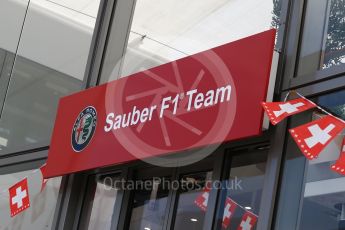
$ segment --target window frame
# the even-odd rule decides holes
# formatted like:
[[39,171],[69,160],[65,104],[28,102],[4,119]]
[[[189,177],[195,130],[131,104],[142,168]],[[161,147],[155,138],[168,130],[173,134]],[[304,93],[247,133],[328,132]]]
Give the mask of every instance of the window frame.
[[[90,87],[98,85],[103,82],[100,80],[108,78],[106,72],[112,70],[112,64],[121,60],[126,48],[135,6],[136,0],[101,0],[105,7],[103,14],[103,21],[97,30],[98,38],[92,44],[97,47],[91,58],[89,56],[90,68],[86,68],[89,75],[86,87]],[[283,125],[273,132],[265,132],[262,137],[254,138],[222,145],[221,148],[233,147],[261,143],[265,141],[271,140],[272,145],[268,155],[264,189],[259,213],[260,217],[257,225],[257,229],[268,229],[271,224],[274,202],[276,200],[271,198],[275,196],[279,175],[282,144],[283,140],[281,133],[285,131],[284,125]],[[65,186],[61,191],[61,214],[66,217],[68,214],[81,209],[82,203],[77,205],[68,203],[71,199],[80,197],[79,191],[74,184],[86,187],[84,183],[77,182],[85,179],[90,172],[83,172],[75,175],[64,176]],[[282,5],[280,24],[278,33],[276,49],[281,53],[285,52],[286,32],[289,24],[287,20],[290,15],[288,9],[290,8],[291,0],[285,0]],[[118,225],[117,229],[122,229],[125,223],[125,219],[122,213],[128,213],[128,202],[130,198],[130,193],[121,193],[120,204],[116,204],[114,222]],[[210,202],[211,207],[206,215],[206,225],[204,229],[212,229],[214,224],[215,211],[219,196],[218,191],[211,191]],[[142,167],[142,163],[135,162],[111,168],[113,170],[117,169],[122,170],[122,177],[128,179],[133,177],[132,167],[138,166]],[[217,174],[214,170],[214,177],[220,179],[223,174],[225,165],[227,161],[224,160],[225,154],[223,153],[215,159],[217,166]],[[65,223],[64,219],[59,217],[54,229],[78,229],[72,224]],[[280,94],[279,90],[282,83],[282,66],[285,59],[281,58],[279,66],[278,77],[276,87],[276,98]],[[103,169],[97,169],[91,172],[103,172]],[[94,38],[96,33],[96,28]]]
[[[88,176],[86,187],[86,192],[83,201],[82,213],[81,214],[78,225],[78,229],[85,230],[83,229],[88,229],[90,219],[93,206],[93,203],[97,185],[96,178],[103,176],[109,175],[110,176],[114,176],[120,179],[124,177],[121,171],[111,171],[109,172],[105,172],[101,174],[93,174]],[[111,229],[115,229],[114,228],[117,224],[116,218],[117,214],[116,209],[119,205],[119,203],[118,199],[122,199],[121,198],[123,191],[118,190],[116,197],[115,203],[113,209],[114,211],[112,215],[111,225]]]
[[[284,184],[284,181],[291,175],[285,171],[288,166],[286,166],[286,159],[288,152],[292,152],[291,149],[295,149],[299,153],[300,151],[290,135],[285,135],[284,145],[282,152],[282,162],[280,180],[277,191],[276,204],[274,208],[273,222],[272,225],[274,229],[280,229],[284,230],[295,229],[300,229],[304,198],[304,194],[309,164],[307,159],[301,155],[294,163],[295,169],[290,170],[294,172],[293,178],[294,182],[294,187],[290,189],[288,185]],[[329,85],[333,85],[336,83],[327,81],[324,84],[320,83],[313,86],[302,87],[299,91],[304,95],[316,99],[319,97],[326,96],[330,94],[345,90],[344,84],[342,84],[340,88],[334,88],[329,91],[328,88]],[[312,121],[312,112],[304,114],[300,114],[288,119],[286,128],[296,127],[300,125],[305,124]],[[283,206],[286,198],[288,201],[287,206]],[[336,80],[340,80],[345,83],[345,78],[340,79],[333,79]],[[290,198],[287,199],[285,195]],[[287,132],[287,129],[284,131]]]
[[[95,86],[98,78],[102,60],[102,55],[105,49],[106,39],[107,41],[108,28],[112,15],[112,11],[116,0],[101,0],[98,11],[94,30],[89,50],[84,76],[82,83],[81,90],[83,90]],[[13,70],[16,60],[16,53],[14,54],[6,54],[4,58],[4,62],[0,64],[0,70],[4,70],[0,76],[0,120],[3,113],[3,109],[6,102],[6,96],[9,88]],[[41,153],[40,151],[49,149],[49,142],[48,145],[36,144],[31,145],[28,149],[18,149],[14,148],[14,151],[3,153],[0,157],[1,161],[10,161],[14,163],[29,158],[33,160],[38,160],[43,157],[47,157],[47,153]],[[2,69],[5,63],[10,63],[11,69],[6,70]],[[21,33],[18,40],[18,48],[21,41]],[[26,7],[28,11],[30,7],[30,0]],[[24,28],[26,17],[26,13],[22,25]]]
[[[120,175],[119,179],[131,180],[135,180],[137,171],[141,172],[139,178],[145,178],[152,176],[161,176],[156,173],[163,170],[165,175],[167,175],[166,169],[162,169],[158,167],[149,165],[139,160],[127,164],[109,167],[101,169],[97,169],[68,176],[69,182],[66,182],[70,188],[61,188],[61,196],[65,194],[69,195],[68,202],[61,200],[64,216],[72,215],[74,220],[70,224],[68,219],[60,217],[60,221],[64,223],[64,229],[71,229],[75,230],[79,229],[83,216],[86,211],[85,206],[85,198],[91,196],[84,191],[91,189],[87,187],[87,181],[90,176],[114,173]],[[267,144],[271,138],[275,139],[276,137],[281,138],[281,134],[274,136],[270,132],[265,132],[263,136],[221,145],[210,157],[213,165],[207,165],[208,160],[196,163],[193,167],[188,166],[170,169],[172,180],[177,179],[186,174],[204,171],[213,168],[212,180],[221,180],[229,176],[229,170],[231,159],[234,155],[232,150],[247,148],[257,148]],[[278,164],[272,164],[272,161],[278,162],[276,158],[281,158],[277,145],[274,150],[272,145],[267,154],[267,158],[263,192],[262,192],[257,229],[263,229],[259,226],[269,226],[272,216],[274,204],[274,196],[279,174],[273,172],[277,170]],[[112,225],[112,230],[117,229],[125,229],[131,214],[130,202],[133,195],[133,191],[127,191],[119,190],[116,199],[113,216]],[[219,213],[221,190],[212,189],[210,193],[208,207],[205,218],[203,230],[216,230],[215,220]],[[168,199],[168,206],[170,210],[165,222],[164,223],[164,229],[172,229],[178,201],[178,191],[170,191]],[[264,217],[268,216],[268,219],[260,217]],[[272,180],[273,176],[276,179]]]
[[305,15],[307,4],[307,0],[292,0],[290,13],[288,17],[289,24],[286,33],[286,44],[284,54],[285,64],[284,69],[282,73],[283,77],[282,90],[286,91],[290,89],[294,89],[302,86],[306,86],[345,76],[345,65],[341,65],[335,66],[322,70],[317,70],[313,73],[297,76],[297,71],[302,40],[304,25]]

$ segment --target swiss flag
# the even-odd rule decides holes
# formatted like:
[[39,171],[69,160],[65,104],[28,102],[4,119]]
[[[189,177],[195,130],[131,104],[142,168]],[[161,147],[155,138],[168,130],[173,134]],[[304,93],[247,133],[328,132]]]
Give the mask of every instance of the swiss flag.
[[246,211],[242,218],[242,219],[237,229],[238,230],[250,230],[254,229],[255,225],[256,225],[257,219],[258,217],[254,214],[248,211]]
[[44,165],[40,167],[41,175],[42,173],[42,178],[41,191],[43,191],[46,186],[46,185],[48,181],[49,180],[44,178],[44,177],[46,169],[46,164],[44,164]]
[[12,217],[30,207],[30,203],[28,187],[27,178],[26,178],[9,188],[9,196],[11,217]]
[[330,115],[328,115],[320,119],[295,128],[288,130],[301,150],[304,155],[309,159],[313,159],[317,157],[324,148],[342,131],[345,126],[344,122],[343,122],[336,118]]
[[336,161],[334,165],[331,166],[331,169],[343,175],[345,175],[345,136],[342,142],[341,148],[341,152],[339,157],[337,161]]
[[231,199],[232,198],[227,197],[225,202],[225,206],[224,211],[222,223],[223,228],[225,228],[225,229],[229,226],[231,219],[233,216],[237,207],[238,207],[238,204]]
[[292,100],[285,102],[262,102],[262,105],[268,116],[270,121],[273,125],[275,125],[287,117],[307,110],[316,107],[316,104],[307,99],[303,98],[299,98],[297,99]]
[[196,198],[194,202],[198,207],[204,211],[208,210],[207,209],[207,206],[209,198],[210,187],[208,186],[206,186],[203,190],[203,192]]

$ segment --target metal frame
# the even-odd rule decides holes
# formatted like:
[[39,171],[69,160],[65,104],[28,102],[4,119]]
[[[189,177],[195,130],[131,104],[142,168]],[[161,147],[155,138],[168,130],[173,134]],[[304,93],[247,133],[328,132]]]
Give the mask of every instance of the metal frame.
[[[25,159],[21,159],[14,164],[13,162],[8,161],[0,160],[0,175],[13,173],[21,171],[24,171],[32,169],[36,169],[43,165],[45,162],[45,157],[43,157],[35,159],[31,159],[30,157],[26,157]],[[46,151],[39,151],[41,152],[37,152],[37,154],[44,155],[46,155]]]
[[120,78],[120,72],[122,65],[124,55],[126,51],[127,47],[128,40],[136,3],[136,0],[116,0],[116,6],[113,13],[112,24],[109,28],[109,34],[107,44],[104,55],[103,59],[101,72],[99,77],[97,81],[97,84],[105,83],[109,81],[110,77],[114,80]]
[[[224,206],[227,194],[227,191],[225,189],[219,190],[218,190],[216,195],[212,195],[217,197],[216,198],[217,202],[216,204],[215,211],[213,216],[212,223],[209,219],[210,224],[212,224],[209,229],[218,230],[218,226],[222,226],[221,225],[223,214]],[[228,179],[230,170],[231,168],[231,161],[232,157],[227,150],[224,154],[220,157],[222,161],[221,164],[219,177],[220,181],[224,181]]]
[[[291,88],[298,88],[300,92],[307,96],[313,96],[341,88],[345,83],[345,76],[337,77],[345,71],[344,67],[339,67],[318,73],[308,80],[291,80],[294,75],[294,69],[298,52],[299,46],[298,46],[303,16],[304,0],[284,1],[282,12],[282,17],[286,17],[286,21],[282,21],[279,33],[277,48],[282,54],[282,58],[279,65],[279,79],[276,86],[276,98],[281,96],[280,89],[287,90]],[[128,37],[135,0],[125,2],[118,0],[117,4],[113,5],[115,13],[109,20],[118,23],[109,27],[109,33],[106,37],[103,30],[102,40],[105,42],[101,45],[103,53],[106,49],[106,53],[102,56],[98,52],[95,59],[98,67],[94,68],[90,78],[91,80],[89,85],[95,85],[103,79],[107,79],[114,63],[121,59],[124,53]],[[279,184],[282,158],[286,143],[285,141],[287,125],[286,121],[271,132],[267,132],[263,139],[271,138],[271,150],[269,151],[263,195],[261,199],[260,216],[257,229],[271,229],[275,220],[274,207],[277,207],[276,202],[279,198],[277,192],[279,188]],[[128,203],[131,197],[131,193],[127,192],[122,192],[116,202],[113,224],[113,229],[124,229],[125,224],[125,218],[128,213]],[[212,208],[207,213],[207,219],[205,229],[212,229],[215,219],[217,207],[216,205],[221,196],[220,192],[212,192],[210,199]],[[225,155],[219,154],[215,161],[217,171],[213,176],[220,179],[224,177],[224,173],[229,166],[229,161]],[[133,167],[148,167],[137,162],[115,168],[122,168],[122,177],[127,178],[133,178]],[[250,144],[250,142],[262,144],[262,141],[257,141],[257,138],[252,140],[232,143],[226,146],[238,147]],[[168,221],[165,225],[167,227],[171,225],[174,213],[170,211]],[[172,205],[177,198],[175,193],[170,201]],[[100,75],[97,74],[100,69],[102,65],[102,71]],[[62,209],[68,207],[68,205],[63,205]],[[289,14],[290,2],[292,8]],[[114,43],[119,45],[114,47]]]
[[[66,176],[62,180],[58,200],[53,222],[54,229],[76,229],[76,223],[74,220],[79,218],[82,201],[80,198],[84,187],[86,187],[84,174]],[[93,79],[98,79],[98,73],[100,66],[100,57],[104,49],[108,27],[112,13],[113,0],[104,0],[100,3],[98,15],[90,49],[90,54],[88,60],[83,83],[85,88],[96,85],[92,83],[97,81]],[[13,153],[0,156],[0,174],[5,174],[38,168],[43,165],[46,160],[49,146],[38,146],[38,148]],[[12,63],[11,67],[14,65],[15,55],[7,54],[3,63],[1,63],[2,74],[0,78],[0,92],[4,92],[0,96],[0,105],[4,104],[7,89],[10,78],[11,69],[4,70],[3,65],[5,62]]]
[[[131,168],[131,177],[128,179],[135,180],[139,179],[143,180],[148,179],[155,177],[157,177],[157,172],[159,177],[170,176],[172,180],[176,179],[176,170],[173,168],[167,168],[161,169],[156,167],[142,168],[141,169],[139,165],[139,168]],[[120,210],[119,215],[119,219],[123,220],[122,221],[121,225],[116,228],[117,229],[126,229],[129,225],[129,223],[131,215],[131,204],[134,194],[135,191],[124,191],[126,195],[127,192],[127,199],[122,200],[122,207],[126,207],[126,209],[124,210]],[[172,203],[173,191],[171,190],[168,195],[167,207],[169,207],[170,207]],[[163,224],[165,229],[168,223],[168,217],[170,213],[170,209],[168,208],[166,210],[166,217]]]
[[[307,97],[314,97],[324,95],[331,92],[345,89],[345,66],[336,66],[326,70],[318,71],[308,76],[301,76],[295,77],[296,69],[296,63],[299,55],[300,45],[300,40],[303,29],[304,11],[306,0],[292,0],[291,10],[289,23],[286,35],[286,45],[283,54],[285,58],[281,75],[283,79],[282,90],[285,91],[295,89]],[[257,229],[298,229],[301,216],[301,207],[303,203],[302,194],[305,175],[305,160],[301,159],[299,170],[293,180],[299,180],[294,184],[298,186],[293,189],[295,195],[291,200],[290,206],[280,207],[282,201],[281,198],[285,196],[286,188],[281,186],[283,179],[287,180],[283,172],[285,165],[285,153],[287,151],[287,146],[291,141],[286,134],[290,122],[284,122],[276,128],[276,134],[272,137],[274,142],[274,146],[278,146],[277,153],[273,153],[274,161],[271,160],[271,169],[276,166],[275,172],[269,173],[276,176],[269,176],[274,178],[269,178],[264,188],[273,187],[274,194],[267,194],[263,192],[262,202],[274,200],[271,214],[267,215],[261,215],[261,210]],[[290,212],[298,211],[292,219],[286,219],[286,216],[281,217],[284,209]],[[301,117],[293,120],[294,124],[306,121],[310,121],[310,117]],[[271,225],[260,224],[263,222],[272,223]]]
[[[92,42],[90,55],[87,66],[84,84],[85,88],[97,85],[100,82],[101,76],[106,76],[107,70],[107,62],[103,60],[117,60],[122,58],[126,47],[133,10],[135,5],[135,1],[119,0],[116,3],[111,0],[103,0],[100,5],[99,14]],[[77,229],[78,226],[84,199],[89,175],[93,173],[98,173],[104,171],[104,169],[99,169],[92,172],[88,172],[65,176],[62,181],[53,223],[54,229]],[[38,167],[43,163],[47,156],[47,147],[5,155],[1,161],[1,171],[12,172],[25,169]],[[117,200],[114,213],[113,228],[123,229],[126,220],[119,214],[127,213],[127,205],[130,198],[130,193],[121,191]],[[219,191],[212,191],[210,199],[210,208],[206,214],[206,224],[204,229],[212,229],[219,196]],[[213,179],[221,179],[226,168],[225,161],[225,153],[219,153],[215,158]],[[122,172],[121,177],[128,178],[132,178],[133,172],[128,169],[131,165],[136,166],[143,167],[141,163],[135,162],[132,164],[122,166]],[[251,143],[262,143],[262,139],[267,139],[268,132],[264,137],[253,140],[232,143],[226,146],[238,147]],[[166,227],[172,224],[173,212],[170,212],[168,221]],[[175,193],[170,201],[173,205],[177,197]],[[108,47],[109,44],[113,44],[115,40],[119,47]],[[125,28],[128,33],[118,33]],[[186,172],[185,169],[179,169],[179,173]],[[130,13],[123,10],[124,8],[128,9]],[[102,68],[102,75],[98,74]],[[124,26],[122,21],[126,21]],[[176,171],[175,176],[179,175]],[[110,68],[112,67],[110,61]]]
[[90,54],[88,60],[85,72],[85,80],[84,84],[85,88],[89,88],[98,84],[99,75],[101,68],[103,60],[104,52],[105,52],[108,41],[109,34],[108,34],[110,26],[114,16],[114,10],[116,6],[116,0],[102,0],[100,3],[96,24],[94,31],[94,35],[92,39],[90,50]]
[[[195,173],[209,170],[213,170],[212,180],[220,180],[222,175],[224,174],[224,160],[225,152],[228,147],[222,146],[214,152],[209,158],[190,166],[175,168],[166,168],[164,169],[153,166],[144,165],[141,163],[137,164],[133,167],[123,166],[128,170],[126,179],[148,178],[156,175],[160,176],[165,175],[170,175],[172,180],[179,180],[184,175],[190,173]],[[119,214],[119,216],[114,215],[113,223],[118,223],[117,228],[111,228],[114,229],[125,229],[127,228],[130,215],[130,202],[133,196],[133,191],[123,191],[122,197],[118,198],[116,202],[120,204],[115,206],[115,212]],[[172,229],[176,212],[179,191],[171,190],[168,197],[167,210],[167,216],[164,223],[164,229]],[[221,190],[212,190],[210,194],[208,209],[205,215],[205,224],[203,229],[213,229],[213,222],[217,207],[218,194]],[[213,165],[209,165],[209,161],[213,161]],[[135,172],[141,172],[137,177]],[[160,173],[164,171],[164,175]]]
[[[125,51],[130,30],[131,22],[136,1],[134,0],[102,0],[100,6],[93,37],[90,49],[90,53],[85,73],[84,86],[86,88],[94,86],[100,83],[102,79],[107,79],[114,64],[122,58]],[[102,168],[93,172],[81,173],[64,177],[62,181],[58,200],[58,204],[54,218],[54,223],[55,229],[77,229],[78,225],[78,220],[81,214],[81,210],[83,203],[83,199],[84,189],[87,184],[87,180],[89,173],[103,172]],[[1,157],[0,166],[7,171],[30,168],[33,164],[38,167],[46,159],[48,146],[36,149],[15,153]],[[211,229],[217,202],[219,195],[217,191],[212,191],[210,202],[211,209],[206,213],[207,223],[204,229]],[[224,165],[224,152],[217,157],[216,156],[213,179],[221,178]],[[116,203],[121,205],[116,205],[115,211],[120,217],[120,212],[125,212],[126,202],[129,198],[128,193],[119,193],[120,197]],[[132,172],[127,167],[142,165],[137,162],[125,166],[122,170],[122,177],[127,178],[132,178]],[[230,144],[230,146],[236,147],[249,144],[252,141],[243,141]],[[114,218],[114,226],[123,226],[125,220]],[[279,51],[282,47],[284,36],[278,36]],[[280,31],[285,30],[285,22],[281,21]],[[173,213],[169,213],[170,223]],[[262,138],[267,139],[267,134]],[[253,143],[258,142],[255,139]]]
[[[53,225],[55,230],[70,229],[78,229],[79,222],[82,212],[83,201],[85,194],[85,190],[88,181],[88,177],[86,173],[83,172],[78,174],[74,174],[63,177],[59,194],[57,208],[54,216]],[[115,0],[101,0],[99,8],[96,23],[90,49],[90,52],[85,72],[84,83],[85,89],[96,85],[98,81],[100,68],[102,67],[103,54],[107,44],[109,27],[110,27],[114,13]]]
[[[111,229],[114,230],[120,229],[124,229],[124,227],[126,223],[126,216],[127,218],[129,212],[129,208],[128,204],[131,199],[131,193],[129,192],[124,191],[120,190],[117,195],[117,199],[115,205],[113,216],[113,221]],[[123,169],[121,177],[122,178],[127,181],[132,178],[133,178],[133,171],[127,168]]]
[[82,206],[82,210],[79,221],[78,222],[78,229],[87,229],[89,224],[90,217],[91,217],[92,210],[91,206],[92,207],[94,200],[94,196],[96,192],[97,184],[96,179],[97,181],[97,175],[93,175],[88,177],[86,187],[86,192],[83,201]]
[[[212,180],[218,180],[220,179],[219,175],[221,174],[222,167],[219,167],[223,155],[224,149],[221,147],[216,150],[211,156],[201,161],[189,166],[179,167],[181,168],[176,168],[176,174],[174,179],[178,180],[184,175],[193,173],[204,172],[212,169]],[[204,230],[208,230],[212,229],[212,225],[213,215],[214,214],[217,200],[217,195],[218,191],[214,190],[211,190],[208,202],[208,208],[205,215],[205,220],[203,228]],[[176,214],[179,195],[179,191],[174,190],[173,193],[172,200],[170,206],[171,211],[169,217],[168,222],[165,229],[173,229],[173,225],[175,224],[175,220]],[[209,164],[209,161],[213,161],[212,164]]]
[[283,122],[279,127],[275,128],[272,136],[270,141],[271,145],[268,156],[267,162],[266,175],[264,180],[264,184],[262,194],[259,213],[259,217],[257,225],[257,229],[271,229],[272,222],[273,216],[273,212],[275,205],[275,201],[276,193],[278,185],[280,171],[282,159],[282,153],[285,148],[284,142],[286,133],[286,122]]
[[294,78],[295,74],[295,69],[299,47],[300,37],[300,29],[302,25],[302,19],[304,8],[304,0],[291,0],[291,8],[289,18],[289,23],[286,34],[286,41],[284,53],[285,61],[283,75],[283,79],[282,90],[286,90],[290,88],[290,81]]
[[[231,159],[231,154],[228,149],[230,148],[235,151],[241,148],[250,146],[252,148],[256,148],[266,146],[268,141],[269,133],[265,133],[264,137],[254,138],[249,141],[237,142],[222,145],[212,156],[213,166],[206,164],[206,167],[213,168],[213,180],[220,180],[225,177],[227,177],[229,172],[228,168],[230,165],[229,160],[223,160],[226,159]],[[134,179],[134,171],[141,170],[140,177],[146,177],[149,175],[156,175],[161,169],[146,164],[139,161],[130,164],[110,167],[106,169],[92,171],[88,174],[97,173],[106,173],[112,170],[116,171],[121,171],[123,172],[121,177],[129,179]],[[133,193],[126,191],[122,191],[121,197],[117,197],[115,212],[119,214],[119,216],[114,215],[113,223],[118,223],[117,229],[125,229],[126,223],[126,217],[128,217],[128,205]],[[213,229],[214,222],[219,205],[219,194],[223,191],[215,190],[211,192],[209,203],[211,208],[207,211],[205,219],[207,219],[205,223],[204,229]],[[197,163],[193,166],[177,168],[174,174],[172,171],[171,173],[176,180],[182,174],[200,171],[207,168],[200,165],[201,161],[199,164]],[[169,201],[169,206],[172,205],[172,210],[169,214],[168,220],[165,224],[165,229],[169,228],[173,222],[177,196],[177,191],[173,191],[172,195]],[[151,171],[151,173],[142,173],[142,170]],[[272,202],[268,202],[269,205]]]
[[[92,208],[94,195],[95,195],[97,183],[96,179],[101,176],[111,175],[112,176],[117,177],[117,178],[126,180],[129,174],[128,175],[128,170],[123,170],[122,172],[120,171],[112,171],[100,174],[96,174],[90,175],[88,177],[88,182],[86,186],[86,194],[84,197],[82,207],[82,212],[79,220],[75,220],[78,221],[78,225],[77,229],[87,229],[89,223],[89,219],[91,215]],[[119,223],[119,219],[118,216],[120,215],[120,211],[126,208],[126,206],[122,206],[121,204],[123,200],[124,195],[124,191],[120,190],[117,191],[116,199],[114,207],[114,211],[112,215],[112,218],[111,229],[116,229],[116,225],[117,227]]]
[[[217,211],[218,209],[218,204],[220,203],[224,204],[225,203],[220,201],[220,193],[224,191],[226,189],[212,189],[210,192],[209,198],[207,206],[208,208],[205,215],[205,223],[203,227],[204,230],[211,230],[215,224]],[[214,161],[213,168],[212,181],[223,181],[224,178],[225,180],[226,174],[230,171],[226,171],[225,165],[227,161],[226,162],[227,149],[225,149],[221,147],[221,148],[217,150],[214,154],[216,155]]]
[[283,79],[282,90],[285,91],[292,89],[296,89],[300,87],[304,87],[308,86],[313,85],[344,76],[345,70],[345,66],[343,65],[335,66],[328,69],[322,70],[318,70],[314,73],[302,76],[296,76],[296,69],[299,56],[299,52],[301,47],[301,37],[303,33],[304,12],[307,4],[307,0],[291,0],[292,3],[291,8],[292,6],[288,29],[286,36],[287,41],[285,53],[286,61],[283,75]]
[[[89,55],[85,71],[82,87],[84,89],[95,86],[98,80],[98,76],[100,69],[103,56],[107,40],[108,31],[111,20],[113,13],[113,9],[116,0],[102,0],[99,7],[98,14],[90,47]],[[0,63],[0,110],[2,112],[2,108],[4,105],[6,97],[6,93],[9,86],[10,78],[12,69],[15,64],[15,55],[7,52],[5,55],[4,63]],[[33,145],[30,149],[22,151],[23,150],[16,151],[15,149],[13,152],[0,155],[0,165],[2,161],[9,161],[14,163],[29,158],[33,160],[36,159],[40,159],[43,157],[47,158],[47,152],[37,154],[36,152],[43,150],[47,150],[50,146],[43,146],[40,144],[36,144],[38,145]],[[10,69],[3,69],[3,66],[10,66]],[[30,6],[28,2],[27,11]],[[12,65],[3,65],[7,63]],[[18,45],[19,47],[20,40],[19,39]],[[25,22],[23,19],[23,26]],[[2,113],[0,114],[1,118]]]
[[[145,178],[156,175],[163,176],[159,173],[162,169],[147,164],[140,161],[136,161],[129,164],[114,166],[106,168],[93,170],[84,173],[77,179],[73,179],[79,182],[65,182],[69,185],[62,189],[61,196],[68,196],[73,198],[64,198],[60,200],[60,209],[64,216],[72,215],[79,224],[80,211],[83,210],[89,214],[89,210],[84,208],[87,207],[79,200],[89,199],[92,195],[80,192],[80,188],[85,188],[85,181],[80,184],[80,180],[84,180],[90,175],[101,174],[109,174],[110,172],[121,173],[120,178],[127,180],[136,178],[135,171],[140,171],[140,178]],[[254,149],[259,147],[266,146],[271,135],[270,133],[266,133],[263,136],[246,141],[223,144],[211,155],[211,159],[207,159],[203,162],[199,162],[192,166],[179,168],[167,169],[172,177],[172,179],[179,179],[181,175],[194,172],[203,171],[207,169],[213,169],[212,180],[221,180],[228,177],[230,162],[232,156],[231,152],[236,151],[244,147],[249,147]],[[112,222],[112,229],[126,229],[130,209],[129,205],[133,195],[133,191],[123,191],[119,190],[117,195]],[[220,199],[222,190],[212,190],[210,195],[209,204],[209,208],[206,213],[205,220],[205,225],[203,229],[215,229],[214,224],[216,220],[216,215],[221,215],[219,211]],[[178,191],[171,191],[169,196],[168,205],[169,209],[168,216],[164,225],[164,229],[171,229],[174,221],[174,217],[176,209],[178,195]],[[61,215],[57,217],[64,226],[60,227],[54,225],[58,229],[84,229],[82,228],[77,228],[75,222],[69,223],[67,219]],[[272,199],[270,202],[262,203],[262,206],[272,206]],[[75,186],[76,191],[67,190],[70,186]],[[266,174],[265,179],[269,174],[268,169],[270,165],[267,164]],[[270,211],[266,208],[263,208],[264,212]],[[211,160],[214,165],[207,164]],[[80,198],[85,196],[88,198]]]
[[[278,195],[273,218],[274,218],[274,223],[271,225],[278,229],[287,230],[294,229],[298,229],[299,221],[301,214],[301,209],[303,201],[304,182],[306,173],[306,159],[302,157],[301,158],[289,165],[282,164],[281,175],[281,179],[277,195]],[[287,127],[300,125],[310,121],[311,119],[310,114],[307,113],[293,118],[288,121]],[[297,146],[293,144],[292,138],[287,135],[284,138],[285,143],[285,147],[283,151],[284,160],[287,154],[294,151],[299,152],[299,150]],[[293,181],[294,187],[290,186],[290,187],[283,184],[283,182],[287,180]],[[294,175],[287,175],[283,173],[289,167],[295,167],[290,170]],[[293,198],[284,203],[284,200],[278,198],[288,196],[293,197]],[[287,212],[292,215],[281,217]]]

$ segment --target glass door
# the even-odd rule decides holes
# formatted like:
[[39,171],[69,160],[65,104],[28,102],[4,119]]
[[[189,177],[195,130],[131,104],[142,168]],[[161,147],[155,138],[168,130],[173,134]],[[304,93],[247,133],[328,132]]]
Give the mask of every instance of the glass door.
[[78,229],[83,230],[108,230],[115,229],[114,218],[114,209],[117,203],[118,198],[118,194],[121,189],[121,177],[120,173],[106,173],[108,174],[91,175],[88,180],[87,191],[82,209],[82,215],[80,220]]
[[149,170],[137,170],[135,173],[137,176],[134,182],[136,187],[131,196],[129,203],[130,209],[127,218],[127,224],[125,224],[125,229],[134,230],[188,229],[190,230],[197,229],[202,229],[205,223],[206,216],[210,194],[211,184],[213,173],[214,156],[209,158],[195,164],[179,168],[160,168],[156,167]]
[[212,171],[205,170],[200,172],[194,173],[190,173],[182,175],[181,180],[183,184],[177,194],[177,204],[176,211],[174,215],[174,225],[173,229],[181,229],[198,230],[203,228],[205,220],[206,213],[208,206],[210,194],[212,177]]
[[244,151],[240,151],[239,155],[235,150],[230,152],[230,158],[228,162],[228,169],[224,170],[225,178],[223,181],[223,187],[218,204],[218,212],[215,229],[220,230],[255,230],[259,217],[259,212],[261,203],[261,199],[266,171],[266,164],[267,160],[268,146]]
[[242,150],[236,151],[230,149],[227,155],[224,148],[215,152],[209,157],[192,165],[175,168],[150,166],[139,164],[132,168],[127,168],[127,173],[110,173],[93,176],[88,187],[90,196],[85,198],[83,209],[84,217],[81,228],[91,230],[95,229],[148,230],[162,230],[173,229],[180,230],[219,229],[255,229],[258,219],[266,169],[267,154],[269,146],[248,148],[247,146]]
[[172,191],[170,185],[171,185],[174,169],[166,168],[168,169],[160,168],[151,168],[153,169],[136,170],[135,180],[127,182],[133,184],[132,189],[133,189],[131,197],[129,202],[130,210],[125,228],[131,230],[157,230],[164,229],[169,211],[169,201]]

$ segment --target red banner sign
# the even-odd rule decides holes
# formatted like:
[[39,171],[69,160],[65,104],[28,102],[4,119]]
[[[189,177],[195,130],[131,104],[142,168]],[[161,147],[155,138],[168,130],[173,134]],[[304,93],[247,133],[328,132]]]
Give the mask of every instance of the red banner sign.
[[46,167],[45,177],[59,176],[64,174],[127,162],[138,159],[144,159],[162,156],[162,155],[257,135],[261,133],[263,117],[263,111],[261,104],[266,98],[275,38],[275,30],[270,30],[241,40],[224,45],[169,63],[96,87],[65,97],[60,100]]

